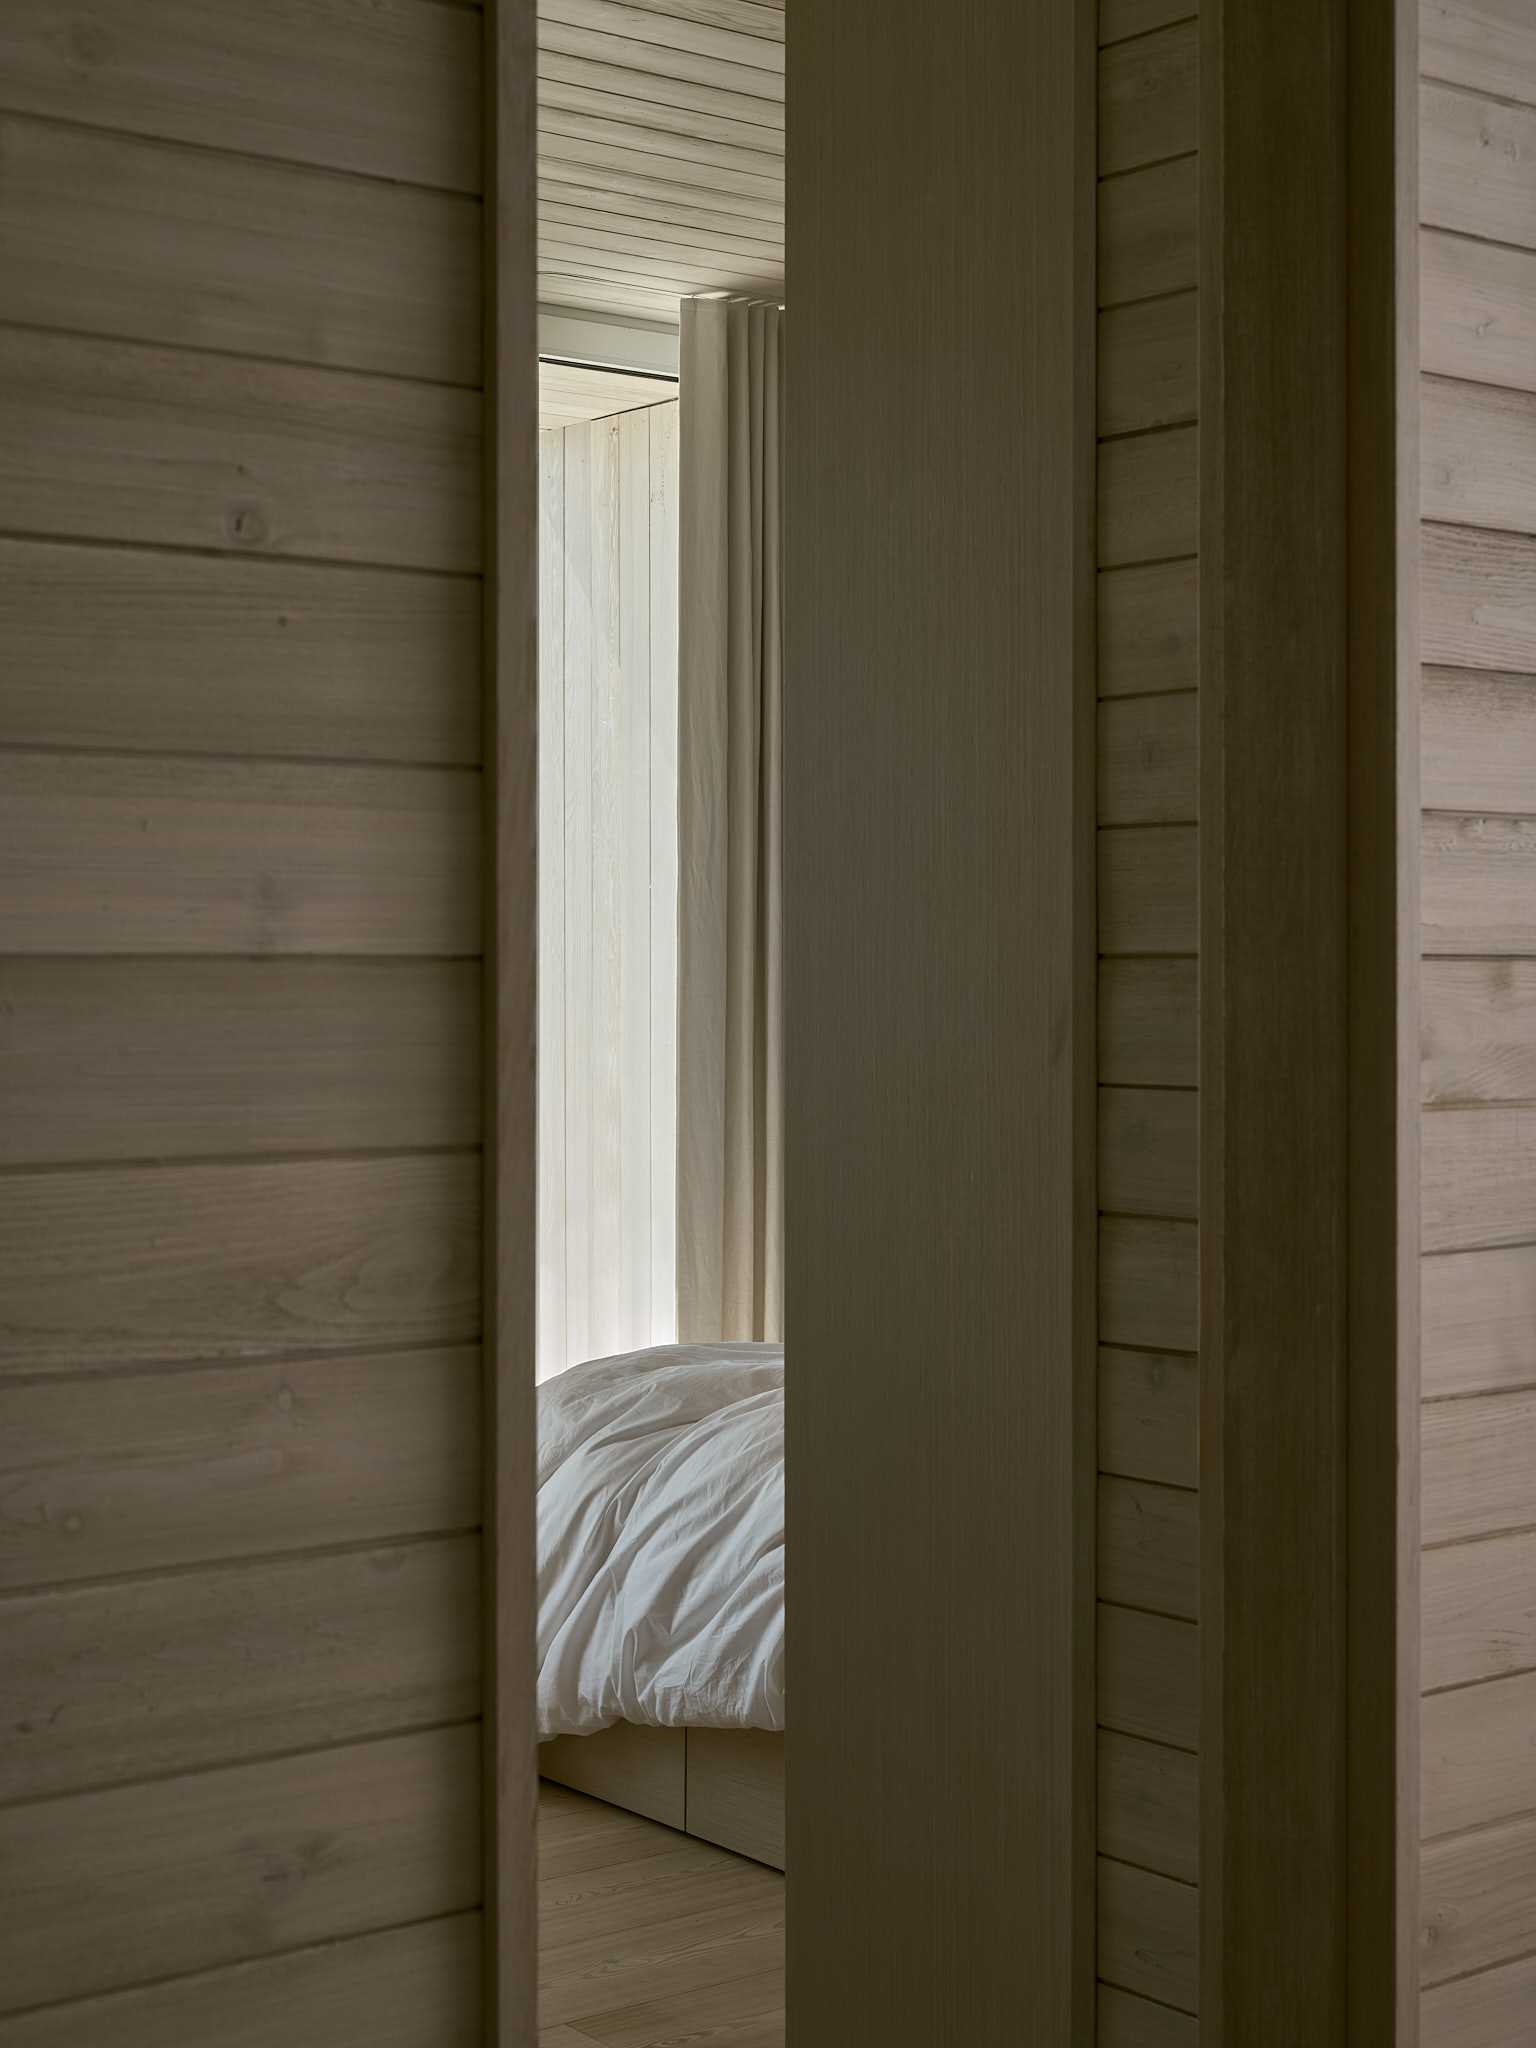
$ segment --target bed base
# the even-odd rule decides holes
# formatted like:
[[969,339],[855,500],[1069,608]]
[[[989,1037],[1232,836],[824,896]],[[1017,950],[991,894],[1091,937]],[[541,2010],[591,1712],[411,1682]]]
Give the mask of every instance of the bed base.
[[784,1735],[757,1731],[702,1729],[665,1729],[619,1724],[592,1736],[564,1736],[539,1746],[540,1776],[782,1870],[784,1866]]

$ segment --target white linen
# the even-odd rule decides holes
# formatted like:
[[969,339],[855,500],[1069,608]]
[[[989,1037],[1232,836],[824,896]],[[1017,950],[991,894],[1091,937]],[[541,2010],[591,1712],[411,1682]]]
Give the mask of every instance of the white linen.
[[620,1720],[655,1726],[784,1728],[783,1348],[769,1343],[656,1347],[576,1366],[539,1387],[538,1530],[539,1549],[538,1728],[540,1738],[596,1731]]

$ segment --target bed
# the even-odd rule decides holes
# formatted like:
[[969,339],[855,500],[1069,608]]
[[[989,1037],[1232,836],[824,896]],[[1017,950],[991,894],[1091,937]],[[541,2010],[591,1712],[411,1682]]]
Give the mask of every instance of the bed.
[[539,1584],[538,1701],[540,1775],[783,1869],[784,1674],[783,1349],[775,1345],[661,1346],[575,1366],[540,1388],[538,1483]]

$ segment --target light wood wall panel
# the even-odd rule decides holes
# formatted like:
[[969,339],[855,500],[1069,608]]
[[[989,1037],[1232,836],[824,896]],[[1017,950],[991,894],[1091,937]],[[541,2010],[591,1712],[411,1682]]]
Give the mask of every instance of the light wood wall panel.
[[399,187],[1,114],[0,145],[7,171],[0,197],[0,262],[5,266],[7,316],[28,325],[468,385],[480,383],[480,206],[474,199]]
[[1536,1668],[1536,1534],[1523,1531],[1471,1545],[1457,1544],[1433,1548],[1423,1559],[1423,1615],[1422,1682],[1427,1693]]
[[5,1809],[0,1815],[0,1846],[8,1871],[8,1954],[0,2010],[12,2011],[227,1964],[315,1942],[462,1911],[479,1897],[478,1729],[471,1726],[398,1737]]
[[[517,228],[534,138],[518,129],[533,10],[345,0],[17,0],[0,15],[0,1039],[0,1575],[9,1653],[0,1683],[0,1858],[8,1874],[0,1985],[4,2048],[158,2040],[463,2048],[483,2030],[482,1814],[519,1811],[511,1775],[481,1790],[482,1642],[486,1364],[519,1308],[482,1300],[482,998],[491,985],[509,1046],[519,1029],[500,960],[482,977],[485,912],[508,931],[511,858],[488,896],[482,757],[517,770],[516,678],[486,720],[485,662],[517,666],[480,574],[492,539],[511,617],[531,611],[517,593],[517,435],[533,436],[533,384],[507,383],[486,434],[486,228],[496,230],[509,303],[531,308],[532,222]],[[516,1159],[498,1159],[498,1271],[515,1276]],[[496,1555],[504,1607],[524,1560],[510,1520]],[[480,116],[487,31],[499,59],[490,150]],[[503,1967],[503,2034],[521,2026],[529,1992]],[[515,1858],[497,1924],[519,1928]]]
[[440,386],[17,328],[0,329],[0,526],[15,533],[474,572],[480,567],[480,403],[471,392]]
[[1424,661],[1536,674],[1536,540],[1527,535],[1502,534],[1432,524],[1425,524],[1421,538],[1422,649]]
[[1443,233],[1425,233],[1422,245],[1421,290],[1422,361],[1425,370],[1447,377],[1528,391],[1536,388],[1536,252]]
[[546,851],[540,907],[541,977],[539,1255],[542,1283],[537,1371],[542,1379],[586,1359],[674,1339],[676,1333],[677,687],[677,399],[540,435],[542,583],[540,804]]
[[0,66],[7,108],[109,131],[122,130],[280,161],[314,164],[399,182],[479,193],[481,182],[479,20],[467,11],[389,0],[370,8],[366,35],[349,0],[236,0],[214,12],[187,0],[12,0],[0,25]]
[[6,856],[0,890],[0,949],[9,954],[473,954],[479,948],[481,906],[477,864],[482,797],[478,776],[445,770],[113,756],[81,753],[13,752],[0,759],[0,795]]
[[152,752],[477,765],[480,759],[480,589],[474,580],[209,555],[0,540],[0,649],[7,685],[0,697],[0,740],[7,744]]
[[1536,23],[1506,0],[1424,0],[1421,109],[1423,544],[1423,980],[1421,1054],[1423,1191],[1422,1628],[1422,2037],[1425,2048],[1512,2048],[1536,2029],[1536,1983],[1523,1959],[1536,1944],[1535,1786],[1529,1766],[1536,1618],[1536,1395],[1536,1204],[1527,1169],[1536,1087],[1536,1017],[1529,988],[1536,933],[1527,899],[1536,851],[1536,552]]
[[[296,1750],[321,1748],[408,1728],[476,1719],[480,1700],[478,1536],[126,1580],[9,1600],[5,1609],[7,1655],[0,1690],[6,1725],[26,1733],[0,1763],[0,1801],[49,1797]],[[173,1688],[153,1689],[144,1682],[170,1645],[197,1646]]]
[[335,1545],[360,1544],[478,1526],[481,1516],[478,1410],[480,1352],[465,1346],[427,1351],[384,1351],[340,1358],[287,1359],[280,1364],[23,1380],[0,1388],[0,1582],[6,1591]]
[[0,1325],[7,1373],[41,1373],[131,1363],[265,1357],[403,1343],[426,1344],[476,1339],[481,1331],[478,1162],[467,1154],[42,1171],[0,1176]]
[[460,1147],[479,1143],[479,967],[470,961],[303,961],[11,958],[0,961],[0,997],[6,1021],[0,1076],[0,1166],[358,1150]]
[[164,2048],[168,2041],[214,2042],[221,2048],[290,2048],[294,2040],[325,2042],[328,2048],[477,2048],[483,2037],[479,1968],[482,1933],[479,1915],[471,1912],[311,1947],[162,1984],[107,1995],[0,2021],[0,2048],[87,2048],[90,2042],[109,2039],[119,2048]]

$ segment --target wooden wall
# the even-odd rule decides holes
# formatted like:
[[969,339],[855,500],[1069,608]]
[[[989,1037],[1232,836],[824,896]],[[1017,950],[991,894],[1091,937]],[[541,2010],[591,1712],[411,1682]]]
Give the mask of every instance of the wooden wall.
[[1191,4],[1102,0],[1099,12],[1098,356],[1099,1290],[1098,1437],[1098,2039],[1109,2048],[1198,2040],[1200,1533],[1196,1257],[1198,1213],[1197,177],[1196,80],[1198,25]]
[[1536,1781],[1531,1764],[1536,1692],[1536,1202],[1536,899],[1530,855],[1536,840],[1536,15],[1517,1],[1425,0],[1422,25],[1423,859],[1423,1310],[1422,1967],[1424,2048],[1516,2048],[1536,2027]]
[[960,2039],[1055,2048],[1092,2028],[1092,1042],[1092,20],[1074,0],[1014,8],[991,0],[848,0],[793,16],[788,47],[788,201],[795,331],[788,367],[785,771],[787,1323],[796,1373],[787,1411],[788,1544],[799,1561],[792,1615],[796,1697],[814,1703],[787,1731],[788,1993],[796,2048],[904,2048]]
[[541,434],[539,1201],[538,1375],[542,1379],[582,1360],[676,1338],[677,977],[677,399]]
[[480,2029],[480,1132],[482,428],[480,14],[429,0],[10,0],[0,15],[0,1122],[0,1864],[0,2040],[6,2048],[184,2041],[467,2048]]

